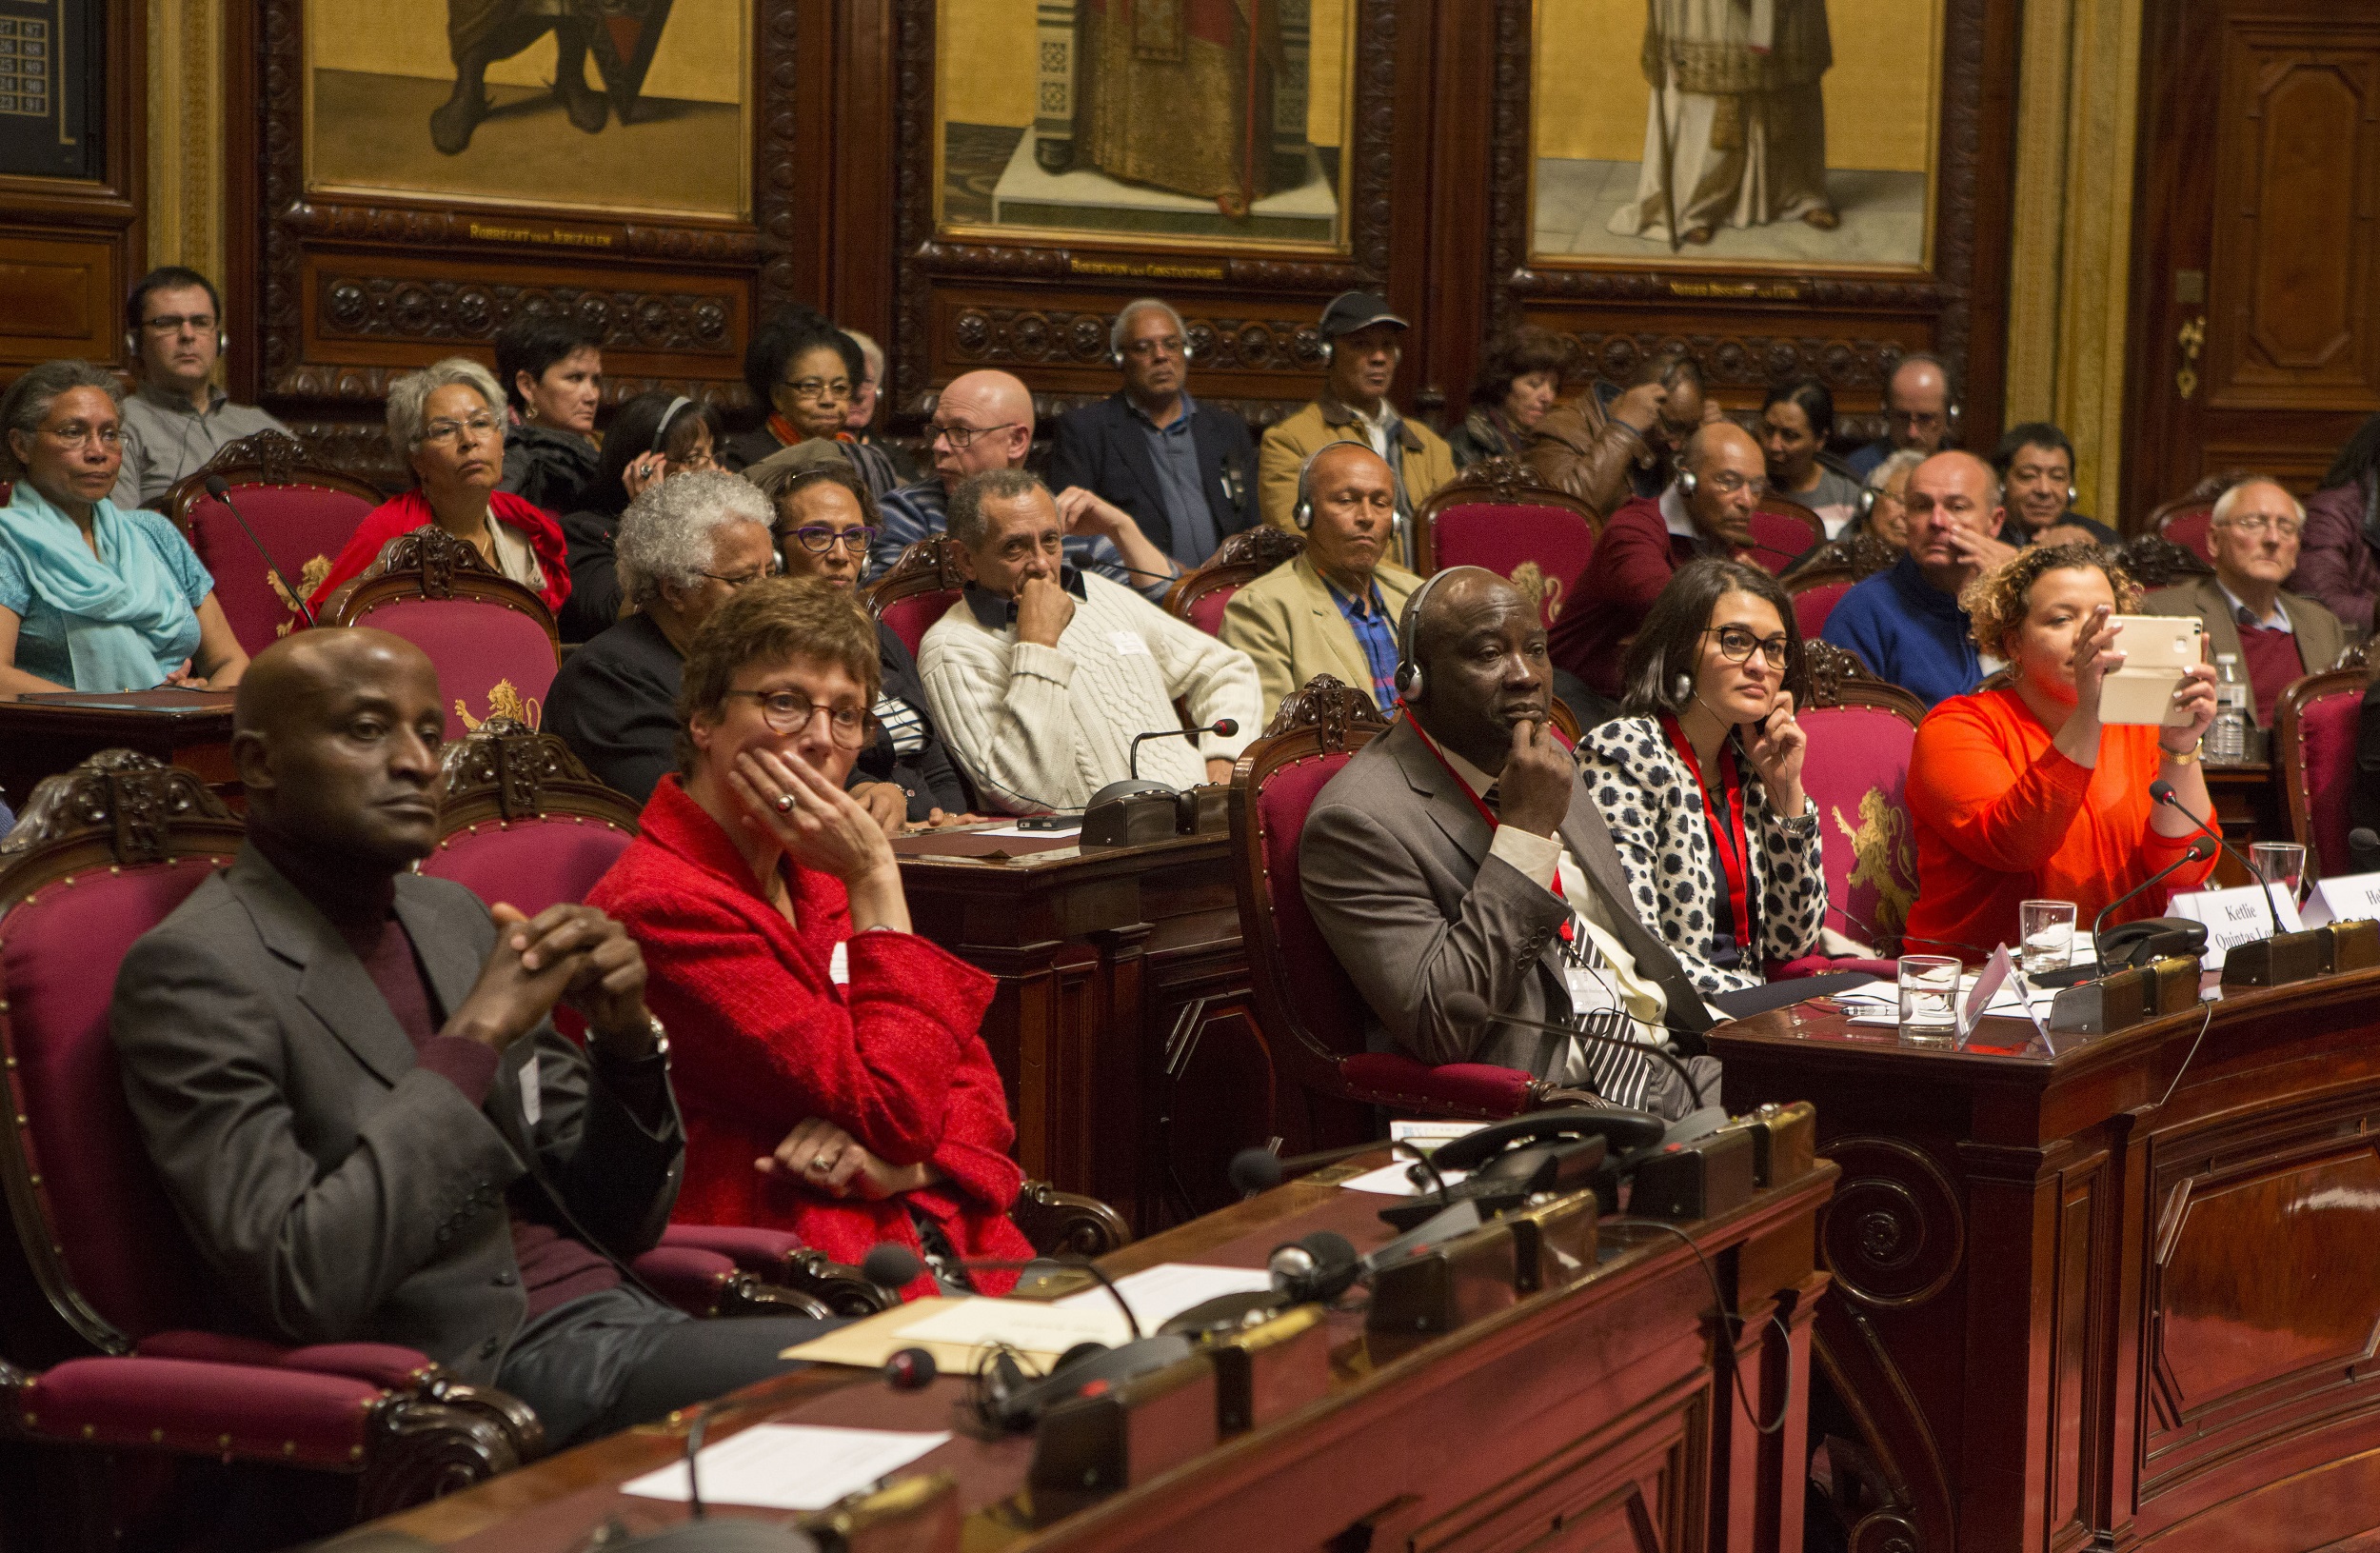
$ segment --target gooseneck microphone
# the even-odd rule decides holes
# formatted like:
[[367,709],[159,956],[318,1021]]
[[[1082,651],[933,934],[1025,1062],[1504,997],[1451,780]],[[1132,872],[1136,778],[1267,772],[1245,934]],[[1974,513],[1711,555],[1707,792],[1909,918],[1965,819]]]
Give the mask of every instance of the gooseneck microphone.
[[1381,1147],[1409,1152],[1416,1162],[1416,1167],[1426,1175],[1442,1204],[1447,1200],[1447,1185],[1425,1151],[1406,1139],[1376,1140],[1284,1158],[1266,1147],[1253,1147],[1235,1153],[1228,1166],[1228,1178],[1234,1188],[1248,1196],[1278,1186],[1285,1179]]
[[208,476],[205,482],[206,493],[229,510],[259,555],[264,560],[269,574],[280,587],[295,610],[309,629],[318,624],[304,596],[291,585],[259,537],[231,500],[228,482],[221,474]]
[[1458,1027],[1473,1028],[1493,1021],[1642,1054],[1665,1064],[1676,1072],[1693,1098],[1696,1111],[1707,1107],[1701,1089],[1685,1064],[1660,1045],[1590,1033],[1569,1026],[1492,1010],[1478,995],[1464,989],[1446,994],[1438,1003],[1444,1017]]
[[2274,937],[2278,938],[2286,931],[2273,903],[2270,887],[2259,874],[2207,820],[2193,813],[2183,805],[2170,781],[2160,778],[2151,784],[2149,792],[2155,803],[2170,806],[2188,820],[2239,864],[2249,880],[2255,884],[2271,921]]
[[2204,836],[2195,837],[2182,855],[2104,906],[2093,919],[2092,933],[2094,946],[2109,916],[2120,907],[2154,886],[2185,866],[2205,861],[2215,853],[2216,846]]
[[[1132,1339],[1139,1342],[1144,1335],[1132,1309],[1108,1276],[1090,1258],[1068,1256],[1013,1260],[951,1258],[956,1264],[970,1270],[1019,1270],[1043,1264],[1084,1271],[1099,1284],[1121,1311]],[[917,1278],[926,1269],[922,1259],[907,1247],[892,1242],[881,1242],[866,1254],[860,1265],[863,1277],[882,1286],[897,1290]]]
[[1207,726],[1193,727],[1180,727],[1140,733],[1133,737],[1130,747],[1130,779],[1139,782],[1137,763],[1140,744],[1153,739],[1203,736],[1210,733],[1228,738],[1238,732],[1238,720],[1226,717]]

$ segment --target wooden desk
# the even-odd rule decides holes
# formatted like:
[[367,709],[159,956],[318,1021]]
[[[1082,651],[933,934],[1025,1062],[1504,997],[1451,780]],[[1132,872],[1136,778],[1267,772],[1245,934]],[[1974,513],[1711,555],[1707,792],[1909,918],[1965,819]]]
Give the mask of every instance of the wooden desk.
[[[1538,1293],[1446,1335],[1399,1349],[1367,1344],[1358,1313],[1332,1316],[1333,1376],[1323,1396],[1161,1475],[1035,1532],[1015,1507],[1033,1448],[1027,1437],[980,1438],[957,1406],[963,1383],[946,1375],[920,1393],[892,1393],[871,1372],[823,1368],[753,1386],[712,1414],[711,1441],[763,1420],[959,1432],[912,1469],[954,1476],[968,1553],[1013,1549],[1605,1548],[1799,1549],[1810,1312],[1825,1283],[1812,1253],[1815,1222],[1835,1172],[1823,1165],[1729,1214],[1682,1227],[1712,1264],[1742,1336],[1733,1344],[1750,1407],[1783,1426],[1764,1437],[1749,1424],[1716,1349],[1721,1329],[1701,1264],[1673,1234],[1604,1225],[1606,1256],[1582,1282]],[[619,1495],[616,1484],[681,1456],[684,1427],[675,1421],[602,1441],[350,1534],[355,1542],[390,1532],[473,1553],[573,1553],[608,1517],[640,1533],[682,1520],[684,1506]],[[1315,1228],[1337,1228],[1366,1249],[1389,1237],[1374,1212],[1384,1201],[1328,1184],[1386,1155],[1285,1186],[1104,1259],[1115,1275],[1167,1261],[1259,1266],[1271,1246]],[[958,1538],[898,1540],[916,1553],[957,1553]]]
[[1835,1288],[1817,1323],[1824,1387],[1813,1429],[1865,1438],[1893,1497],[1853,1545],[1936,1553],[1956,1549],[2215,1548],[2231,1553],[2316,1548],[2380,1522],[2380,970],[2224,998],[2204,1032],[2194,1011],[2049,1055],[1917,1050],[1808,1004],[1714,1031],[1731,1106],[1815,1095],[1820,1146],[1845,1172],[1821,1239]]
[[1212,834],[1087,854],[1070,846],[1002,861],[916,854],[923,839],[901,843],[902,879],[917,930],[999,978],[999,992],[982,1025],[1018,1118],[1017,1155],[1027,1176],[1105,1200],[1144,1235],[1231,1201],[1225,1171],[1231,1154],[1273,1137],[1274,1066],[1248,1005],[1249,983],[1224,834]]
[[66,770],[101,749],[123,747],[189,769],[213,786],[236,781],[229,750],[233,693],[154,690],[115,694],[76,695],[71,701],[41,701],[0,695],[0,797],[20,812],[40,778]]

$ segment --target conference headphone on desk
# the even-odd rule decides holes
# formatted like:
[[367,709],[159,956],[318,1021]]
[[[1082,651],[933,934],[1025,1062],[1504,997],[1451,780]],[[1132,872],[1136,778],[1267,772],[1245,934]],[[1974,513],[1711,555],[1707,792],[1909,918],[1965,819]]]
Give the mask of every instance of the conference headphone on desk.
[[1431,573],[1411,597],[1398,625],[1398,660],[1393,683],[1400,697],[1407,702],[1418,702],[1425,693],[1426,686],[1423,667],[1417,660],[1418,625],[1424,606],[1432,590],[1448,573],[1447,569]]
[[1348,438],[1335,438],[1314,450],[1301,464],[1298,478],[1296,503],[1292,512],[1293,524],[1301,532],[1310,530],[1314,515],[1314,509],[1309,488],[1310,471],[1314,464],[1325,452],[1336,446],[1347,446],[1370,448],[1370,444]]

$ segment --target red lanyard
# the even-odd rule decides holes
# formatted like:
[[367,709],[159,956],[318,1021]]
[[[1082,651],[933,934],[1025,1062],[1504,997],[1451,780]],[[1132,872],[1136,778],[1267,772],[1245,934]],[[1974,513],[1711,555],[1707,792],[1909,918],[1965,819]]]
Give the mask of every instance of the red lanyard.
[[1666,713],[1659,720],[1672,747],[1691,772],[1703,798],[1708,830],[1727,879],[1735,939],[1740,946],[1750,946],[1748,845],[1743,809],[1743,786],[1732,750],[1722,743],[1719,759],[1722,793],[1715,798],[1701,769],[1698,757],[1676,718]]
[[[1500,827],[1500,820],[1489,809],[1484,801],[1456,770],[1400,701],[1399,706],[1417,737],[1440,764],[1449,776],[1472,802],[1475,808],[1493,831]],[[1557,861],[1551,885],[1552,892],[1567,906]],[[1574,942],[1574,924],[1567,916],[1557,931],[1565,943]],[[1547,731],[1559,740],[1559,733],[1549,725]],[[1558,833],[1555,839],[1559,846]]]

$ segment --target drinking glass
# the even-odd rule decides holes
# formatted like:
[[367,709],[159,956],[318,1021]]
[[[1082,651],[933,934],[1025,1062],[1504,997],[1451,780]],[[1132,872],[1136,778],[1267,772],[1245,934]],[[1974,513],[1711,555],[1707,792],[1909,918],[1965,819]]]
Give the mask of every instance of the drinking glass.
[[2077,907],[2073,903],[2054,900],[2028,900],[2020,903],[2020,967],[2028,976],[2063,969],[2071,964]]
[[2257,842],[2251,846],[2251,862],[2258,876],[2268,885],[2284,888],[2291,905],[2299,905],[2306,860],[2306,847],[2295,843]]
[[1902,1041],[1914,1045],[1950,1045],[1955,1039],[1955,1002],[1959,988],[1961,963],[1954,957],[1905,955],[1898,960],[1899,1025]]

